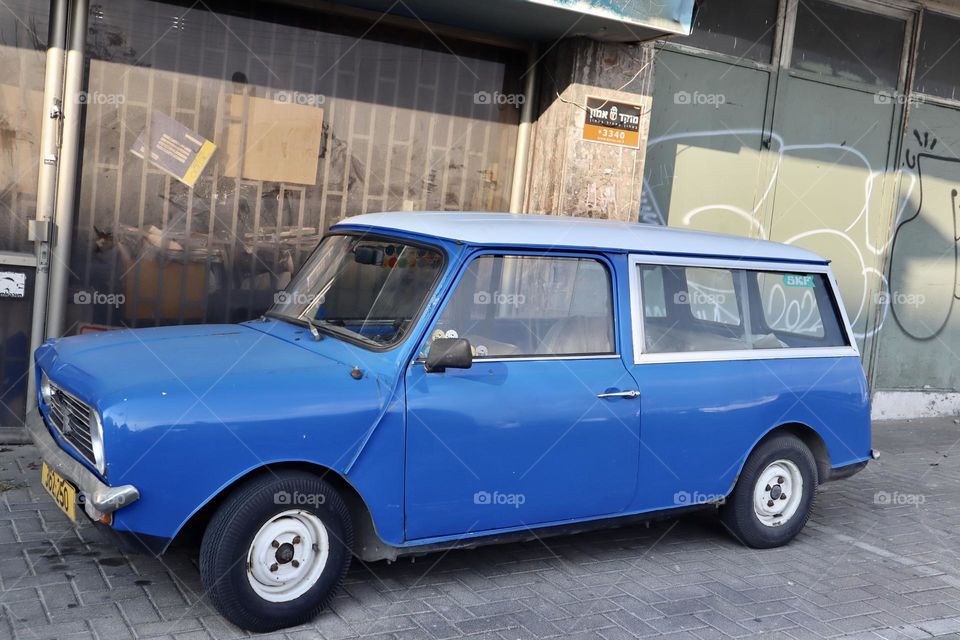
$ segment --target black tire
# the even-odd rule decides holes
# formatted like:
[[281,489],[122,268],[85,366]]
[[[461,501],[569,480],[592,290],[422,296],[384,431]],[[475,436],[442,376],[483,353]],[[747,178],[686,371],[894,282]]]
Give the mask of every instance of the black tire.
[[[206,528],[200,550],[200,574],[206,592],[212,604],[227,620],[244,629],[256,632],[267,632],[304,623],[312,619],[327,606],[343,582],[351,561],[352,525],[349,512],[343,500],[329,484],[317,476],[302,472],[282,471],[251,479],[240,486],[220,505]],[[293,508],[316,516],[326,528],[329,552],[321,573],[309,590],[294,599],[284,602],[271,602],[257,593],[248,579],[248,556],[253,540],[263,525],[276,516]],[[290,504],[290,496],[320,496],[306,504]]]
[[[777,547],[787,544],[803,529],[811,513],[815,500],[818,481],[818,473],[815,459],[809,448],[799,439],[791,435],[779,435],[761,443],[750,455],[743,468],[734,489],[720,508],[720,517],[722,522],[736,539],[747,546],[760,549]],[[803,486],[796,510],[783,524],[769,526],[763,523],[754,506],[754,490],[763,473],[771,464],[783,460],[795,465],[803,481]],[[768,519],[776,523],[776,514]],[[771,490],[777,491],[777,484]],[[764,483],[765,489],[771,485]]]

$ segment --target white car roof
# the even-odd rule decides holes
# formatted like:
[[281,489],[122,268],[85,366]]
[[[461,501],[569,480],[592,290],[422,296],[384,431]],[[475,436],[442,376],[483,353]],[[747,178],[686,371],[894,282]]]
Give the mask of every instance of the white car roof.
[[386,212],[360,215],[348,218],[333,226],[332,230],[360,227],[375,230],[406,232],[483,246],[506,246],[548,248],[588,248],[626,252],[759,259],[823,264],[828,262],[817,254],[799,247],[758,239],[654,225],[578,217],[470,212]]

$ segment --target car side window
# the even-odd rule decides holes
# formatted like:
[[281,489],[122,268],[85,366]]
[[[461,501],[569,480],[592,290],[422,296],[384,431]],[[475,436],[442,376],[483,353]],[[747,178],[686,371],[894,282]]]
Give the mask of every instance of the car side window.
[[[735,284],[736,274],[732,270],[724,269],[659,265],[641,265],[641,294],[644,311],[644,352],[659,353],[736,350],[751,348],[741,318],[740,304]],[[658,272],[657,287],[642,286],[653,277],[650,272]],[[650,315],[659,308],[666,310],[662,315]]]
[[651,266],[641,271],[642,282],[641,287],[644,293],[644,315],[648,318],[666,318],[666,305],[665,301],[662,267]]
[[672,353],[849,346],[832,290],[825,274],[794,273],[715,268],[640,264],[638,268],[640,273],[640,290],[643,313],[643,350],[647,353]]
[[596,259],[568,257],[484,255],[473,260],[467,267],[432,332],[431,340],[441,337],[468,339],[476,358],[586,355],[615,353],[611,275],[605,265]]
[[687,289],[681,296],[685,294],[692,315],[697,319],[739,327],[741,321],[734,283],[734,272],[727,269],[685,267]]
[[[832,347],[849,345],[836,302],[826,275],[797,272],[747,272],[747,281],[751,296],[751,313],[756,316],[753,322],[756,332],[766,334],[766,348],[803,347]],[[755,349],[759,347],[755,340]]]

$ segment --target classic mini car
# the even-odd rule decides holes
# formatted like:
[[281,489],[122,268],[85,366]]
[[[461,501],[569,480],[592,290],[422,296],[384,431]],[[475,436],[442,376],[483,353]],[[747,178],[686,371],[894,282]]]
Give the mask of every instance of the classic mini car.
[[872,458],[868,391],[854,338],[827,261],[804,249],[764,241],[644,225],[559,217],[445,213],[364,214],[334,225],[265,317],[236,325],[151,328],[50,340],[35,355],[40,408],[29,427],[43,454],[42,483],[71,519],[89,518],[123,542],[162,554],[175,539],[199,534],[199,571],[210,598],[228,620],[260,632],[307,621],[331,601],[354,555],[366,561],[611,525],[704,507],[714,509],[737,541],[758,549],[784,545],[798,534],[811,513],[818,484],[856,473]]

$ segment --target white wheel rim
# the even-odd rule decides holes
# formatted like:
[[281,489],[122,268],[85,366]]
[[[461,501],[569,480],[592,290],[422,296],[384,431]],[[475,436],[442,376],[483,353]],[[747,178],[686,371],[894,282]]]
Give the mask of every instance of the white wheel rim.
[[262,598],[270,602],[285,602],[293,600],[304,594],[317,582],[325,567],[329,554],[329,537],[323,522],[314,514],[301,510],[288,510],[276,515],[264,524],[253,538],[247,557],[247,578],[254,591]]
[[804,486],[803,478],[797,465],[788,460],[782,459],[769,464],[760,475],[754,489],[754,508],[756,516],[764,526],[773,527],[782,526],[791,520],[797,512],[803,497]]

